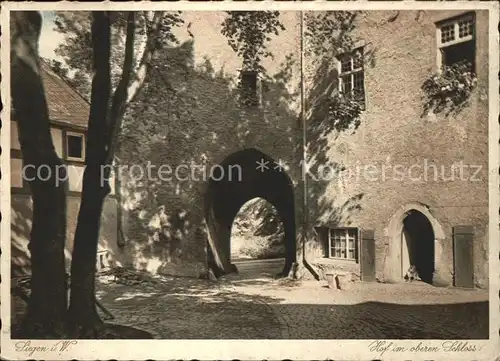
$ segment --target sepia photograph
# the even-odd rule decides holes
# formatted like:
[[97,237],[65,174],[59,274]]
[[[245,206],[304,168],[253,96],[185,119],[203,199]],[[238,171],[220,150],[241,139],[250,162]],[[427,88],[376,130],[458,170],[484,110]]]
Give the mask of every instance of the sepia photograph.
[[[232,345],[218,356],[277,355],[264,349],[267,341],[322,342],[320,346],[305,346],[301,355],[277,342],[281,358],[348,357],[387,359],[488,359],[499,354],[498,292],[498,180],[498,3],[472,1],[439,7],[423,4],[337,5],[299,8],[300,4],[248,5],[209,4],[133,6],[129,3],[94,4],[88,7],[59,4],[2,5],[2,258],[2,356],[8,359],[107,357],[109,340],[130,340],[115,345],[115,359],[173,358],[175,354],[139,340],[186,342],[197,359],[206,345],[195,340],[218,340],[220,349],[234,341],[248,342],[246,352]],[[334,351],[345,340],[361,342]]]

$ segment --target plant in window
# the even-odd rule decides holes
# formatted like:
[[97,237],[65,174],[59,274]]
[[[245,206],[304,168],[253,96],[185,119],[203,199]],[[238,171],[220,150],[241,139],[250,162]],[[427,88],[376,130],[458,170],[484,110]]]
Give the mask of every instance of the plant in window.
[[360,124],[360,117],[363,107],[362,95],[357,96],[355,92],[348,94],[335,93],[329,100],[328,113],[328,119],[329,121],[337,131],[343,131],[353,127],[356,129]]
[[422,88],[424,95],[424,113],[431,111],[438,113],[446,110],[446,115],[458,112],[466,106],[467,106],[471,95],[477,84],[477,78],[475,74],[471,69],[471,64],[464,62],[460,62],[448,66],[444,66],[441,73],[433,75],[424,81]]

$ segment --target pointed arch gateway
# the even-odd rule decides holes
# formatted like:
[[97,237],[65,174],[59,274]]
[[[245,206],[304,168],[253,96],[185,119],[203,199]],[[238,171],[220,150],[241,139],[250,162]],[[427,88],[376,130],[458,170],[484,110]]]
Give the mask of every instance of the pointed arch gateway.
[[[231,230],[234,219],[242,206],[249,200],[259,197],[269,202],[276,208],[283,223],[285,232],[285,248],[286,256],[285,264],[282,274],[287,275],[296,258],[296,234],[294,192],[292,181],[283,169],[274,169],[276,164],[273,159],[264,153],[254,148],[249,148],[234,153],[225,158],[220,164],[220,174],[216,174],[209,180],[204,201],[204,215],[208,230],[208,264],[216,276],[236,271],[235,267],[230,263],[231,245]],[[267,169],[258,168],[259,163],[267,165]]]

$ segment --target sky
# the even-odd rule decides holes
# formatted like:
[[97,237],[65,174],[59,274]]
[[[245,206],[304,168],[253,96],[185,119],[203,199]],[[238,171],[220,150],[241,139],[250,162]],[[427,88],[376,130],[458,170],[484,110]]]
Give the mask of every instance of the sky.
[[[223,67],[228,71],[232,71],[236,70],[240,63],[233,53],[227,42],[220,34],[220,24],[223,18],[223,13],[211,13],[209,17],[205,14],[197,12],[188,12],[183,14],[185,26],[173,29],[178,39],[182,42],[190,39],[187,29],[187,24],[191,23],[191,31],[195,38],[195,59],[200,62],[204,56],[208,56],[213,63],[215,69],[217,70]],[[57,46],[64,41],[64,35],[54,30],[54,12],[42,12],[43,23],[40,37],[39,46],[40,56],[52,59],[60,59],[54,52]]]
[[[184,26],[175,29],[174,32],[181,42],[190,39],[187,27],[191,23],[190,30],[194,36],[194,41],[195,58],[197,63],[203,62],[205,56],[210,60],[216,72],[222,68],[226,74],[235,74],[237,70],[241,65],[241,61],[232,50],[228,44],[226,39],[220,34],[220,25],[225,16],[225,12],[201,12],[189,11],[183,13]],[[55,13],[46,11],[48,12],[42,12],[43,23],[40,38],[39,46],[40,56],[48,58],[61,60],[55,55],[54,50],[64,39],[63,35],[54,30],[54,21]],[[273,52],[275,56],[275,60],[267,59],[262,63],[271,71],[285,59],[286,54],[299,51],[293,37],[288,36],[275,39],[271,42],[270,47],[278,49]],[[294,32],[293,28],[286,25],[294,22],[295,12],[282,12],[281,19],[290,32]]]
[[54,51],[58,44],[63,41],[63,35],[59,33],[54,30],[54,12],[41,12],[42,16],[42,27],[39,42],[39,50],[41,57],[53,59],[55,58],[60,59],[55,55]]

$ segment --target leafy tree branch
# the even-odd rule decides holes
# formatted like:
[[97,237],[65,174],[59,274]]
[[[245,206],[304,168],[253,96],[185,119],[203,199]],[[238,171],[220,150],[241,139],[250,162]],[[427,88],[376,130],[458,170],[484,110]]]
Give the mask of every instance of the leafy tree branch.
[[272,58],[272,53],[267,49],[267,44],[271,39],[272,35],[279,35],[279,32],[286,29],[280,20],[278,11],[232,11],[227,13],[228,17],[223,21],[221,32],[227,39],[228,43],[236,54],[243,59],[243,70],[250,71],[265,72],[261,64],[263,59],[270,57]]

